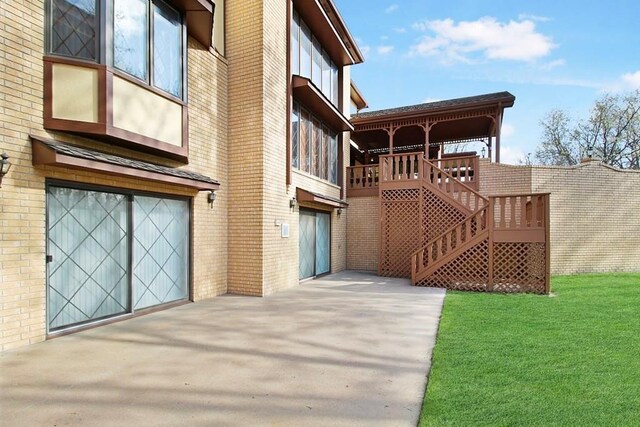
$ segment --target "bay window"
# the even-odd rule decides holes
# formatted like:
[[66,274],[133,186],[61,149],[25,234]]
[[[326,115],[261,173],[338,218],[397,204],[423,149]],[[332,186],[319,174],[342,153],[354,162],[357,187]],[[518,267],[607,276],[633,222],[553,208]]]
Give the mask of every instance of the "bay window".
[[[111,66],[143,82],[178,98],[183,98],[184,90],[184,61],[186,50],[184,34],[185,29],[182,14],[163,0],[49,0],[48,51],[51,54],[92,61]],[[100,28],[100,12],[105,12],[107,19],[103,20],[110,30]],[[99,45],[105,46],[108,52],[99,52]]]
[[292,163],[293,167],[334,184],[338,184],[338,142],[337,135],[325,124],[297,102],[293,103],[292,121],[293,125],[291,134],[292,142]]
[[338,106],[339,95],[338,80],[339,73],[338,68],[335,63],[331,60],[330,56],[298,13],[295,10],[292,17],[291,36],[291,52],[292,74],[301,76],[310,79],[314,84],[334,106]]

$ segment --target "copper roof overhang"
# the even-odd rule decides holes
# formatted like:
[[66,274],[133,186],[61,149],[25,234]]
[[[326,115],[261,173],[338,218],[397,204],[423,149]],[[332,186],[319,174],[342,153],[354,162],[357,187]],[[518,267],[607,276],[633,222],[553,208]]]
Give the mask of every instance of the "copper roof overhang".
[[183,12],[186,18],[187,32],[194,38],[203,45],[207,47],[211,47],[212,43],[213,21],[215,5],[211,0],[171,0],[171,3]]
[[296,192],[296,197],[299,202],[309,202],[322,204],[332,208],[347,208],[349,205],[345,201],[320,194],[312,192],[297,187]]
[[37,166],[56,166],[102,173],[119,176],[185,187],[200,191],[214,191],[219,189],[220,183],[208,177],[196,173],[183,171],[153,164],[89,150],[34,136],[30,136],[32,143],[32,165]]
[[322,93],[309,79],[296,75],[292,76],[292,91],[295,99],[299,100],[303,104],[311,109],[311,111],[319,117],[336,131],[353,131],[354,129],[349,121]]
[[319,41],[332,58],[339,66],[352,65],[364,62],[363,56],[353,38],[347,28],[332,0],[293,0],[294,7]]

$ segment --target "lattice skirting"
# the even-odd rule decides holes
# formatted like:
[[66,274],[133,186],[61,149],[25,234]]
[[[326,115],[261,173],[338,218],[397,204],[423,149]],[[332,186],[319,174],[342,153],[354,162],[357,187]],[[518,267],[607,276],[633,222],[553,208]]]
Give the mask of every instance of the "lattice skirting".
[[382,223],[381,238],[381,244],[380,275],[388,277],[410,277],[410,255],[420,246],[420,231],[419,227],[420,221],[418,196],[420,191],[416,189],[407,189],[405,190],[386,190],[381,193],[381,219]]
[[427,188],[423,188],[422,192],[423,202],[422,226],[424,231],[422,247],[426,244],[460,222],[464,221],[466,215],[462,212],[450,204],[438,195],[434,193]]
[[439,287],[454,290],[487,291],[488,278],[488,241],[484,240],[461,253],[460,255],[438,269],[430,276],[415,284],[416,286]]
[[494,282],[491,290],[498,292],[520,292],[545,293],[546,275],[545,260],[546,252],[545,243],[519,243],[496,243],[494,246]]
[[546,275],[545,260],[546,252],[545,243],[494,243],[493,276],[493,283],[489,284],[488,240],[485,240],[462,253],[451,261],[438,269],[430,276],[418,282],[415,286],[439,287],[454,290],[502,292],[509,293],[545,293]]

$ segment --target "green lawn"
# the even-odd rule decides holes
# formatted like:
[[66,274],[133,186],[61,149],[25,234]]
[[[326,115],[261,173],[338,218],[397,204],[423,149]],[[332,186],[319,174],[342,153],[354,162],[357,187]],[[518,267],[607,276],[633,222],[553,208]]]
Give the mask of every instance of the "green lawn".
[[552,296],[512,295],[448,292],[446,298],[425,399],[419,426],[455,425],[460,426],[489,425],[507,426],[581,426],[585,425],[640,426],[640,274],[608,274],[558,277],[552,280]]

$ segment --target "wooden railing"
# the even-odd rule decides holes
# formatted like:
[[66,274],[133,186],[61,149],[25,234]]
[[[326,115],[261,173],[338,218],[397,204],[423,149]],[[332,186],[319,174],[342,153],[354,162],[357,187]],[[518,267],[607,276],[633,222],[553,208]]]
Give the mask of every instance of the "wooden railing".
[[459,181],[464,183],[475,190],[479,190],[479,161],[480,157],[475,155],[463,155],[461,156],[448,156],[441,159],[437,160],[437,166],[448,173]]
[[[414,253],[411,258],[411,278],[413,284],[428,277],[464,252],[486,239],[487,261],[487,272],[477,272],[477,277],[467,277],[470,289],[475,290],[522,291],[544,293],[549,293],[550,273],[550,247],[549,200],[551,196],[547,193],[490,196],[486,207],[474,213],[463,221],[429,242],[425,246]],[[460,284],[457,289],[465,289]]]
[[488,205],[488,200],[484,197],[475,189],[464,183],[459,181],[449,173],[427,160],[423,160],[424,164],[423,169],[424,174],[423,181],[450,197],[453,201],[467,209],[471,213],[481,209]]
[[408,153],[380,156],[381,176],[381,182],[394,182],[419,180],[422,174],[421,169],[423,158],[423,152],[414,152],[412,153]]
[[446,262],[447,258],[455,256],[457,250],[459,251],[475,243],[478,239],[485,238],[487,234],[487,214],[489,207],[485,207],[469,216],[463,221],[452,227],[439,236],[432,240],[425,246],[414,253],[411,258],[411,271],[412,283],[416,282],[417,275],[426,269],[437,263]]
[[379,190],[379,167],[378,163],[373,165],[360,165],[347,168],[347,197],[378,196]]
[[547,216],[549,197],[549,193],[536,193],[536,194],[502,195],[490,197],[490,224],[493,230],[493,240],[497,242],[545,242],[549,226]]

